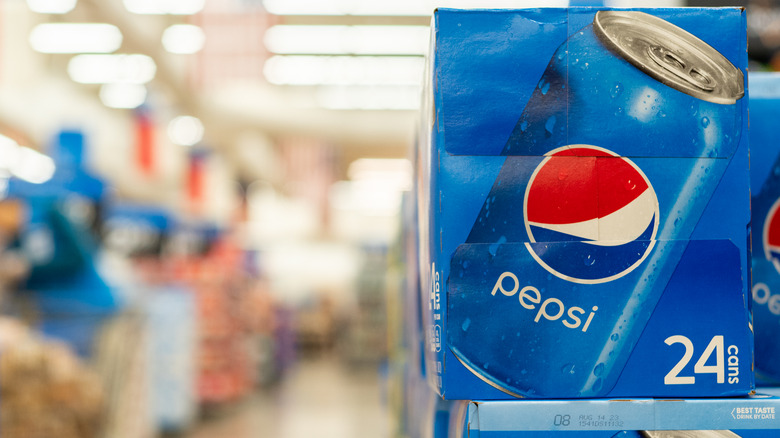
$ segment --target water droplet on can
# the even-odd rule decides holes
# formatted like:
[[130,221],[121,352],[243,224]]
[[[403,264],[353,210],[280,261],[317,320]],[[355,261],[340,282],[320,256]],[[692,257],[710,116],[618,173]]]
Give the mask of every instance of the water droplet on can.
[[551,134],[553,133],[553,130],[555,126],[556,121],[556,117],[554,116],[550,116],[552,117],[548,118],[545,124],[545,128],[548,133]]
[[610,90],[610,95],[614,98],[620,95],[622,92],[623,87],[621,83],[617,82]]
[[525,132],[528,126],[528,122],[526,121],[522,121],[520,125],[520,128],[522,132]]

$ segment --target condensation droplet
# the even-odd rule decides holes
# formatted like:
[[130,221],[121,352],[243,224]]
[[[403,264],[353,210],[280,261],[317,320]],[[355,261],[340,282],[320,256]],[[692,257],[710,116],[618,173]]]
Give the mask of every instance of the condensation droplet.
[[552,117],[548,118],[545,124],[545,128],[548,133],[551,134],[553,133],[553,130],[555,126],[556,121],[556,117],[554,116],[550,116]]
[[618,82],[610,89],[610,95],[614,98],[618,96],[622,93],[623,88],[622,84]]

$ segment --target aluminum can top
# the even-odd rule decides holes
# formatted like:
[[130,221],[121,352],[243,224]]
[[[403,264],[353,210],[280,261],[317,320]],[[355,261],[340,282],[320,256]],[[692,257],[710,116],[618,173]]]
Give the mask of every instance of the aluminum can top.
[[645,73],[672,88],[697,98],[717,104],[733,104],[744,95],[744,78],[742,72],[716,50],[698,38],[682,29],[664,20],[643,12],[635,11],[618,11],[610,10],[597,12],[594,22],[594,32],[608,48]]

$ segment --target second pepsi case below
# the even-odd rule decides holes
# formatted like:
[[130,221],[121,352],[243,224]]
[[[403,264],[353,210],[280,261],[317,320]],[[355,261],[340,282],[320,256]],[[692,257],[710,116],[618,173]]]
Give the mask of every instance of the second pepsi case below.
[[422,300],[427,347],[427,376],[445,399],[474,399],[621,397],[699,397],[745,395],[753,389],[748,263],[750,207],[748,168],[745,15],[741,8],[700,9],[606,10],[574,8],[560,9],[467,11],[439,9],[434,16],[418,157]]

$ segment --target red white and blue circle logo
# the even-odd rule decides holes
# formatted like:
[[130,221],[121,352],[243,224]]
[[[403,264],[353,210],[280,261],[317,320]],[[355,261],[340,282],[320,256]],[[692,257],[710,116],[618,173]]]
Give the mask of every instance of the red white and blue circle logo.
[[776,269],[780,272],[780,215],[778,212],[780,205],[780,199],[778,199],[772,206],[765,220],[763,232],[763,245],[766,259],[772,262]]
[[647,177],[632,161],[603,148],[589,145],[569,145],[550,151],[532,174],[524,197],[524,217],[530,242],[526,245],[534,259],[548,271],[560,278],[577,283],[592,284],[608,282],[624,276],[640,265],[653,248],[659,221],[659,206],[657,197]]

